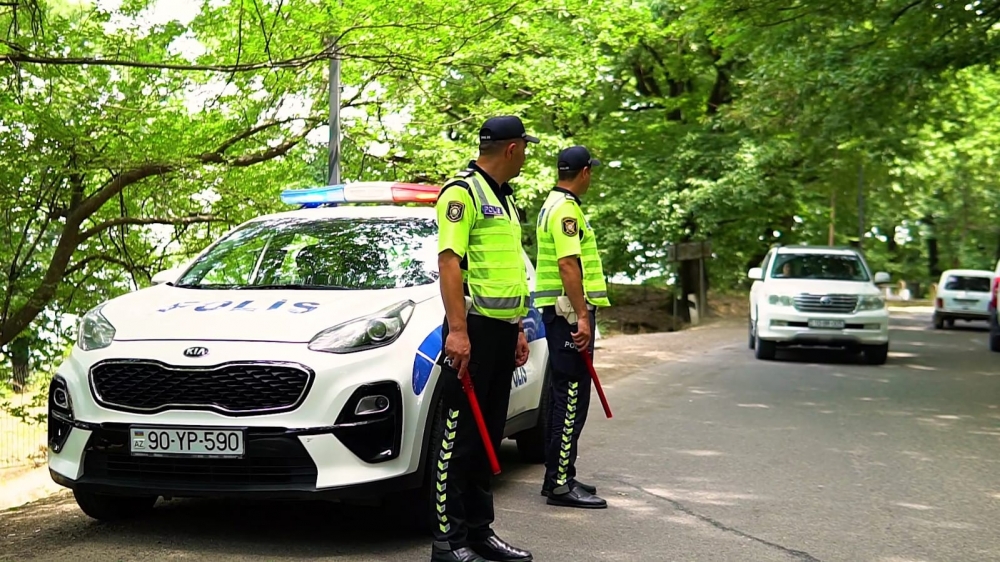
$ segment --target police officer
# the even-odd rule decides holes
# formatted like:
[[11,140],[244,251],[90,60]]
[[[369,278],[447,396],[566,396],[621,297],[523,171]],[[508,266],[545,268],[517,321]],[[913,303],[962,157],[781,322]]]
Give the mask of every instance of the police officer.
[[585,508],[607,508],[606,500],[597,496],[595,487],[575,480],[575,464],[580,436],[587,417],[592,384],[587,366],[579,350],[593,350],[596,307],[609,307],[605,279],[594,232],[582,213],[581,200],[591,184],[591,170],[600,164],[583,145],[562,150],[558,156],[558,182],[543,204],[537,219],[538,248],[534,304],[541,309],[550,356],[549,420],[546,450],[546,469],[542,491],[549,505]]
[[530,297],[523,257],[519,218],[509,180],[519,175],[525,160],[527,144],[540,142],[526,133],[522,121],[514,115],[489,118],[480,130],[479,158],[443,186],[436,205],[439,227],[439,265],[441,290],[446,313],[442,334],[445,343],[441,361],[443,436],[432,448],[434,467],[432,497],[435,541],[432,550],[432,562],[532,561],[531,553],[504,542],[490,529],[495,517],[490,481],[492,474],[481,438],[458,376],[466,366],[495,449],[499,448],[506,420],[514,369],[527,363],[529,349],[521,319],[527,314]]

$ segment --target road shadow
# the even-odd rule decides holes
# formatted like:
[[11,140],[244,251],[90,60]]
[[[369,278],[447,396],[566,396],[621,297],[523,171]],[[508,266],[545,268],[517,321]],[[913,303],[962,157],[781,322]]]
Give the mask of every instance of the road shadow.
[[[160,500],[151,514],[129,521],[111,523],[99,522],[85,516],[75,504],[71,496],[65,495],[4,513],[5,524],[0,526],[14,540],[0,548],[1,560],[63,560],[69,547],[92,551],[111,552],[127,544],[130,553],[161,558],[185,556],[177,552],[197,552],[198,558],[227,560],[308,558],[362,555],[373,560],[412,560],[415,552],[426,548],[428,558],[432,536],[419,526],[417,505],[405,503],[410,497],[394,496],[377,505],[357,505],[318,501],[250,501],[195,499]],[[522,462],[512,441],[505,441],[498,452],[503,472],[494,481],[494,494],[523,493],[523,485],[517,481],[535,465]],[[13,534],[14,528],[29,528],[31,533],[30,539],[22,533]],[[48,525],[58,513],[61,524]],[[504,490],[510,486],[521,490]]]

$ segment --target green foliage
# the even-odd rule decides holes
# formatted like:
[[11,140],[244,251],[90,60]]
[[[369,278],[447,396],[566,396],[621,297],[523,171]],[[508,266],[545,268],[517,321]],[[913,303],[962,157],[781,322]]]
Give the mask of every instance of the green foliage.
[[147,284],[152,273],[180,263],[231,227],[255,215],[280,210],[279,191],[326,181],[327,62],[334,53],[342,58],[342,179],[441,182],[475,156],[477,126],[490,114],[517,113],[543,142],[530,148],[528,162],[514,185],[524,212],[525,244],[533,249],[533,219],[555,179],[555,154],[569,144],[586,144],[606,165],[597,170],[584,209],[599,233],[608,276],[649,277],[693,293],[697,268],[666,263],[666,244],[711,238],[715,254],[707,269],[711,286],[722,291],[746,287],[745,273],[775,242],[823,244],[860,242],[873,267],[924,287],[948,266],[992,268],[1000,256],[1000,208],[997,197],[1000,80],[991,66],[1000,53],[995,5],[899,0],[874,3],[806,0],[793,4],[708,0],[691,6],[671,0],[561,0],[545,5],[504,0],[375,2],[371,0],[255,2],[179,2],[169,18],[151,11],[153,0],[91,3],[21,0],[0,7],[0,125],[0,324],[0,344],[7,355],[19,334],[30,346],[33,369],[44,369],[60,358],[72,329],[66,322],[104,300]]

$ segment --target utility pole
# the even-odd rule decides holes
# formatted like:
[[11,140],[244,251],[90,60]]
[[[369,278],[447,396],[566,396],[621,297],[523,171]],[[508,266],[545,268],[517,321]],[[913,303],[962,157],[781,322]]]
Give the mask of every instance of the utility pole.
[[863,176],[863,161],[859,159],[858,168],[858,213],[859,227],[858,250],[863,252],[863,243],[865,232],[864,203]]
[[328,185],[335,185],[340,183],[340,124],[339,120],[340,110],[340,59],[336,52],[336,45],[331,45],[331,54],[329,70],[329,138],[328,161]]

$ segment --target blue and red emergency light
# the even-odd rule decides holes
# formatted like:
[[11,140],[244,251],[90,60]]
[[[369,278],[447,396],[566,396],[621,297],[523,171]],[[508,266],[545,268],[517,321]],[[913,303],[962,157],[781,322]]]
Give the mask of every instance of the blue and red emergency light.
[[306,208],[316,207],[324,205],[331,206],[346,203],[435,203],[441,186],[384,181],[363,181],[353,183],[284,191],[280,195],[282,202],[293,205],[300,205]]

